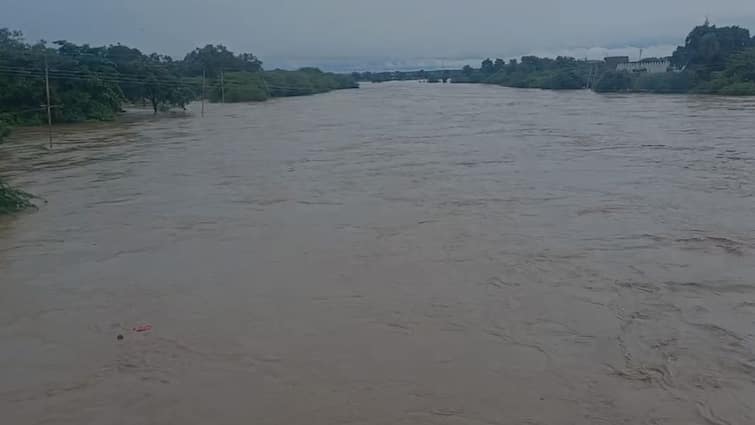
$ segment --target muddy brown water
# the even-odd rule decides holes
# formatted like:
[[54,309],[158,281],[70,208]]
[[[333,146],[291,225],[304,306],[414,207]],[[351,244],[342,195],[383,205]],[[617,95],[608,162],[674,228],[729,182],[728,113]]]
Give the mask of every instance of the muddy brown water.
[[[39,211],[0,220],[0,413],[6,424],[680,424],[755,424],[755,100],[682,96],[598,95],[587,92],[547,92],[476,86],[391,83],[329,94],[248,105],[211,105],[207,117],[189,116],[60,128],[54,151],[45,150],[45,132],[25,131],[0,147],[2,175],[49,201]],[[151,332],[136,333],[133,326],[152,324]]]

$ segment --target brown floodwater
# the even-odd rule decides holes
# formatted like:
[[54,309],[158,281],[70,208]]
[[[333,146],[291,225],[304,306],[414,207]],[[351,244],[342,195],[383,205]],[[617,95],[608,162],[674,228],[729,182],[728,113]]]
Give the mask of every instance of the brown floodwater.
[[[622,95],[506,89],[485,86],[388,83],[328,94],[245,105],[210,105],[206,118],[192,115],[56,128],[56,147],[48,152],[45,131],[22,131],[0,148],[0,172],[13,183],[48,200],[39,210],[0,219],[0,416],[4,424],[376,424],[586,424],[755,424],[755,98]],[[134,332],[133,326],[153,325],[150,332]]]

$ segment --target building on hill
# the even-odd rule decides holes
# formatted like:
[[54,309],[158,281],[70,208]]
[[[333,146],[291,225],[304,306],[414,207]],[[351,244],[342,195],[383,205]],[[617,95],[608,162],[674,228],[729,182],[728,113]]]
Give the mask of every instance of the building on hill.
[[616,71],[625,71],[633,73],[666,73],[672,68],[669,60],[665,59],[659,60],[617,63],[616,67]]
[[627,56],[612,56],[610,57],[605,57],[604,61],[606,65],[609,70],[615,70],[619,64],[628,63],[629,63],[629,57]]

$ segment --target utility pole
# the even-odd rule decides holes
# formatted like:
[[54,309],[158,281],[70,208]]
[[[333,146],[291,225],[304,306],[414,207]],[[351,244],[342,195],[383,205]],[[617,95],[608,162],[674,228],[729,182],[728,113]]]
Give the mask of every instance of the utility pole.
[[225,99],[224,80],[224,71],[221,70],[220,74],[221,90],[221,103],[225,104]]
[[46,53],[44,57],[45,71],[46,100],[46,106],[48,122],[49,148],[52,149],[53,145],[52,124],[51,105],[50,91],[49,80],[49,68]]
[[201,116],[204,117],[205,113],[205,107],[206,87],[206,70],[203,70],[202,91],[202,99]]

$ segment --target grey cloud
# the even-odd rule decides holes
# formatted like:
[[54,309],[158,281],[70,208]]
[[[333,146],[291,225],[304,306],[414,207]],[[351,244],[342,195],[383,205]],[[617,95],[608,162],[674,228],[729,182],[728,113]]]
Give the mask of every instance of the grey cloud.
[[356,58],[368,62],[411,64],[456,63],[479,57],[509,57],[534,52],[589,52],[592,46],[606,46],[616,49],[628,46],[671,45],[681,42],[691,27],[709,17],[715,24],[755,24],[755,4],[750,0],[720,0],[716,2],[697,0],[645,0],[623,1],[589,0],[519,0],[515,1],[491,0],[223,0],[132,0],[128,1],[102,0],[0,0],[0,27],[20,28],[32,39],[64,39],[95,44],[121,42],[148,51],[158,51],[179,57],[197,45],[222,42],[234,51],[252,51],[269,64],[316,62],[345,62]]

